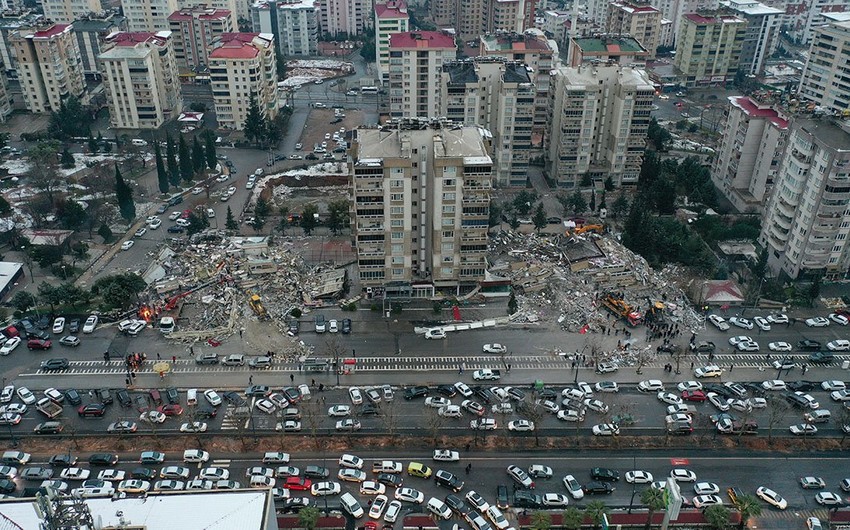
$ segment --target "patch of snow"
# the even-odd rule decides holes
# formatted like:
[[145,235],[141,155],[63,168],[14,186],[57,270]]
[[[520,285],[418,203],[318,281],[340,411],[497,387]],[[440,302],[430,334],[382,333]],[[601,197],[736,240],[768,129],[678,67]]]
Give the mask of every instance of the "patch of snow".
[[320,60],[291,60],[286,62],[287,70],[295,68],[321,69],[338,70],[353,70],[354,66],[353,63],[344,61],[327,59]]

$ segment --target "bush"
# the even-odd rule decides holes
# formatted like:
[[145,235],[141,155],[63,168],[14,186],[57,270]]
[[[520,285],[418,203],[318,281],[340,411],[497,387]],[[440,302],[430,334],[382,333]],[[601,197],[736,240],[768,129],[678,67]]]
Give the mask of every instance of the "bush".
[[370,311],[371,311],[375,312],[380,311],[380,307],[376,304],[373,303],[370,307]]
[[291,316],[295,318],[299,318],[302,316],[303,312],[299,308],[295,308],[290,312]]

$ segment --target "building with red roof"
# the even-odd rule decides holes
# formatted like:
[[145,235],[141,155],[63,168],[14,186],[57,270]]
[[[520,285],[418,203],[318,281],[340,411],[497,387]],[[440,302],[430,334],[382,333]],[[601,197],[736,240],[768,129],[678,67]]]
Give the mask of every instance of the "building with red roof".
[[391,35],[409,30],[409,17],[406,3],[402,0],[391,0],[384,3],[376,3],[374,11],[375,15],[376,61],[380,81],[385,84],[389,82],[389,48]]
[[457,58],[457,52],[454,34],[444,31],[418,31],[397,33],[390,36],[389,53],[390,60],[389,73],[390,115],[394,117],[432,117],[437,115],[437,104],[440,88],[439,82],[442,65]]
[[734,79],[738,71],[748,26],[747,22],[733,15],[723,15],[695,13],[684,14],[681,20],[676,46],[674,65],[680,76],[680,84],[689,87],[720,86]]
[[41,3],[44,13],[44,17],[57,23],[71,23],[78,18],[84,17],[92,13],[98,13],[104,11],[100,0],[43,0]]
[[265,33],[227,33],[219,36],[213,43],[209,58],[210,77],[214,101],[219,127],[242,131],[251,103],[255,102],[262,116],[271,121],[278,114],[277,77],[273,35]]
[[625,34],[635,38],[648,52],[647,59],[654,59],[660,40],[662,12],[646,3],[640,3],[629,0],[619,0],[609,3],[605,32],[611,34]]
[[192,71],[206,64],[212,42],[223,33],[231,33],[234,28],[233,14],[229,10],[210,8],[204,5],[177,10],[168,17],[169,27],[173,34],[175,55],[179,67]]

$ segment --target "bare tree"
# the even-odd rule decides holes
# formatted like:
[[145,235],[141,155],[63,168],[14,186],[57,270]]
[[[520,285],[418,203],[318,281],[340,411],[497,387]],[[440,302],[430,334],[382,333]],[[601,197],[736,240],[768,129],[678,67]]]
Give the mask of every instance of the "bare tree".
[[642,368],[646,366],[655,359],[655,355],[652,351],[650,345],[642,348],[637,349],[635,357],[636,367],[636,374],[642,374]]
[[527,403],[523,402],[519,402],[519,405],[523,405],[521,413],[524,415],[527,420],[534,424],[534,428],[535,446],[539,446],[539,431],[545,412],[537,403]]
[[382,422],[388,434],[390,442],[393,442],[397,434],[400,416],[398,403],[394,399],[393,401],[385,402],[381,405],[382,415]]
[[785,418],[789,410],[789,406],[787,402],[780,397],[772,395],[768,395],[766,399],[767,403],[768,421],[768,443],[773,444],[773,428],[777,425]]
[[425,416],[426,424],[435,449],[438,445],[439,439],[441,429],[445,426],[445,417],[440,415],[437,410],[432,407],[429,407]]
[[318,433],[324,414],[319,398],[317,396],[316,400],[307,401],[307,402],[302,401],[301,405],[302,419],[306,425],[317,448],[321,448],[324,444],[324,437],[319,436]]
[[675,345],[672,354],[675,364],[675,374],[681,374],[681,362],[686,359],[687,359],[690,354],[690,350],[679,345]]

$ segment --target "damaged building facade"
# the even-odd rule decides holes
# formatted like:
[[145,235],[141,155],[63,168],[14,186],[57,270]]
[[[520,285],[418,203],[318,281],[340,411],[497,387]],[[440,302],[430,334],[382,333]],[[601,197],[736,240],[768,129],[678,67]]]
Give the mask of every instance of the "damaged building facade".
[[356,130],[352,148],[350,172],[352,196],[352,234],[357,250],[359,278],[364,287],[383,288],[390,284],[407,292],[414,297],[431,297],[436,291],[462,293],[474,290],[485,276],[493,163],[491,156],[491,137],[487,131],[478,127],[456,125],[446,120],[403,119],[378,128],[361,127]]

